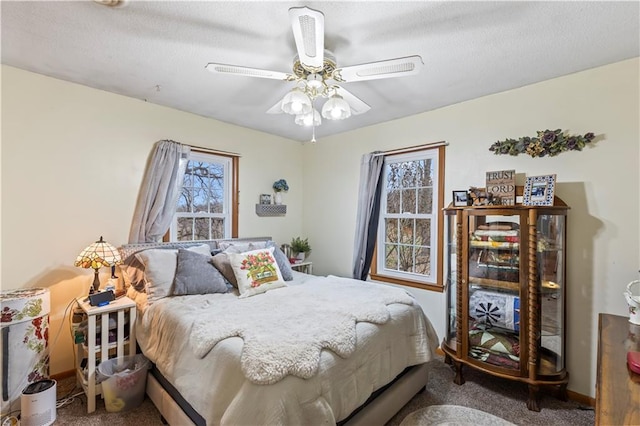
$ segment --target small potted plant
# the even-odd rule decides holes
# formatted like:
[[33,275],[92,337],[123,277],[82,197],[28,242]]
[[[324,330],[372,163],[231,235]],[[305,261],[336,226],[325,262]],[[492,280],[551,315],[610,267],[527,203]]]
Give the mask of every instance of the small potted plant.
[[289,187],[285,179],[279,179],[278,181],[274,182],[273,187],[275,194],[274,200],[275,204],[282,204],[282,201],[281,192],[285,192],[289,190]]
[[311,248],[307,238],[303,239],[299,237],[296,237],[292,239],[290,246],[292,254],[294,254],[298,262],[304,261],[310,252]]

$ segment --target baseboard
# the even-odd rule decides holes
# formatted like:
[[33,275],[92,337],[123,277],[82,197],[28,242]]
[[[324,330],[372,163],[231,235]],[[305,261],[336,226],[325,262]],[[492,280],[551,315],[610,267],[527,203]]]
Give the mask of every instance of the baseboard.
[[567,390],[567,394],[569,399],[578,403],[595,408],[596,402],[595,398],[590,397],[570,390]]
[[60,380],[65,379],[71,377],[75,375],[75,370],[69,370],[63,372],[51,375],[50,374],[50,378],[56,380]]

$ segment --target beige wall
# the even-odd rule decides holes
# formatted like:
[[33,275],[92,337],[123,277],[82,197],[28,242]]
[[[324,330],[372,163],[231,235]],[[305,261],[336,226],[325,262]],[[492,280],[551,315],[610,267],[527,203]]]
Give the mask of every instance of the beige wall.
[[[585,395],[595,395],[598,312],[627,315],[627,307],[622,294],[627,283],[637,278],[640,265],[640,183],[639,170],[640,160],[639,59],[634,59],[405,118],[320,140],[316,145],[305,146],[304,228],[314,248],[314,273],[350,275],[352,258],[360,157],[363,153],[445,140],[450,144],[446,149],[446,202],[451,202],[451,191],[476,186],[484,186],[484,171],[516,169],[519,185],[524,184],[524,176],[557,174],[557,194],[571,207],[568,219],[568,313],[567,318],[569,389]],[[487,150],[494,141],[531,135],[546,128],[567,130],[571,133],[593,132],[598,136],[595,145],[581,152],[568,152],[552,158],[497,156]],[[445,328],[445,295],[412,289],[433,322],[441,339]]]
[[[58,330],[63,328],[52,356],[51,372],[58,373],[72,368],[72,348],[62,313],[73,298],[84,294],[91,280],[91,273],[71,266],[78,252],[99,235],[116,245],[125,242],[146,159],[155,140],[166,139],[242,153],[240,235],[270,235],[282,243],[297,235],[308,236],[313,249],[314,273],[350,275],[360,159],[362,153],[443,140],[449,142],[446,157],[446,195],[449,202],[451,190],[483,185],[485,170],[516,169],[520,185],[526,175],[558,174],[557,194],[572,207],[569,215],[568,296],[568,368],[571,375],[570,390],[594,396],[598,312],[627,315],[622,292],[626,283],[636,278],[640,260],[640,201],[639,60],[635,59],[320,140],[316,145],[306,145],[158,106],[2,66],[2,259],[2,288],[49,287],[52,293],[52,344]],[[494,156],[487,148],[496,140],[533,134],[545,128],[561,128],[573,133],[593,132],[599,136],[594,147],[581,152],[569,152],[553,158]],[[289,210],[285,218],[258,218],[253,209],[259,193],[269,192],[272,181],[285,177],[292,188],[284,197]],[[445,318],[445,295],[411,289],[443,337]]]
[[[45,287],[50,289],[52,302],[50,337],[52,345],[59,331],[59,338],[52,352],[50,370],[53,375],[74,368],[67,322],[63,322],[65,308],[76,297],[85,295],[92,280],[92,271],[74,267],[73,262],[80,251],[101,236],[116,246],[127,241],[133,210],[147,159],[154,143],[162,139],[172,139],[183,143],[240,153],[240,236],[271,235],[277,242],[289,242],[292,236],[301,234],[303,179],[300,161],[301,145],[295,142],[148,103],[8,67],[2,65],[2,234],[1,289]],[[258,217],[254,212],[259,193],[271,193],[271,183],[280,178],[286,178],[291,188],[283,197],[289,211],[285,217]],[[105,269],[101,277],[103,281],[109,278]]]

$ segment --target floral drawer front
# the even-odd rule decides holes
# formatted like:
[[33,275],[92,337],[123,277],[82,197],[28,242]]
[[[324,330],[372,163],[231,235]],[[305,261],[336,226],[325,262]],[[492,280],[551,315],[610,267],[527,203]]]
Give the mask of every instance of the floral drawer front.
[[2,413],[9,412],[20,408],[20,398],[22,390],[30,384],[49,377],[49,349],[48,345],[50,298],[49,290],[40,288],[3,291],[0,295],[0,327],[2,331],[2,345],[7,348],[8,356],[3,360],[2,383]]
[[31,289],[19,289],[4,291],[0,293],[0,315],[1,313],[0,323],[4,326],[26,321],[30,321],[33,319],[49,313],[50,307],[50,297],[48,289],[40,288],[35,288]]

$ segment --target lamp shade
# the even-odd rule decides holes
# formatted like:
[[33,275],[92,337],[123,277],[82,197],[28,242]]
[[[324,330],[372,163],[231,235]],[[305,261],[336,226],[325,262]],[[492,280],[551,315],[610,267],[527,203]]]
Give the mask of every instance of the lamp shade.
[[290,92],[286,94],[282,101],[281,107],[282,111],[288,114],[298,115],[299,114],[306,114],[312,112],[312,106],[310,98],[308,96],[298,89],[295,89]]
[[332,120],[340,120],[348,118],[351,114],[351,110],[349,105],[341,96],[336,94],[331,97],[327,100],[323,106],[322,111],[322,116],[327,119]]
[[93,243],[83,250],[77,257],[73,266],[85,268],[94,268],[94,278],[89,294],[97,292],[100,286],[98,271],[101,267],[109,267],[121,263],[121,258],[118,251],[115,247],[103,240],[102,235],[99,240]]
[[319,112],[315,109],[313,109],[312,112],[305,114],[300,114],[296,115],[295,119],[295,123],[302,126],[320,126],[322,119]]
[[102,267],[109,267],[121,263],[121,259],[118,251],[114,246],[103,240],[103,236],[99,238],[101,239],[87,246],[77,257],[74,266],[78,267],[98,269]]

